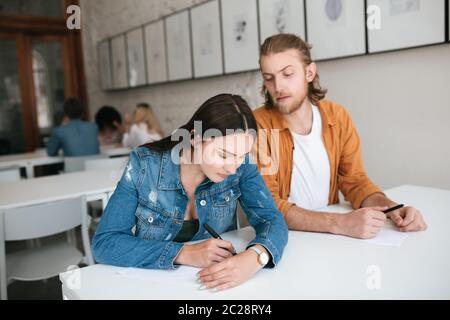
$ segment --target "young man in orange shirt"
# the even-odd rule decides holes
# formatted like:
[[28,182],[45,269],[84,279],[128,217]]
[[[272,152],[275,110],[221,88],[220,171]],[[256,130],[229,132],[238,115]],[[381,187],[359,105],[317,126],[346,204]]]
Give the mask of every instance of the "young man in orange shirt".
[[[311,58],[309,45],[297,36],[289,34],[279,34],[266,39],[261,48],[260,67],[263,78],[263,89],[266,100],[265,105],[254,111],[260,131],[260,140],[258,146],[258,166],[268,187],[272,194],[290,229],[308,231],[334,233],[359,238],[373,238],[384,224],[387,216],[393,221],[400,231],[420,231],[426,229],[426,224],[419,210],[408,206],[391,212],[386,215],[382,211],[397,204],[385,195],[368,177],[363,166],[359,136],[347,111],[337,103],[323,100],[327,91],[320,86],[316,65]],[[355,210],[345,214],[319,212],[318,209],[339,202],[339,189]]]

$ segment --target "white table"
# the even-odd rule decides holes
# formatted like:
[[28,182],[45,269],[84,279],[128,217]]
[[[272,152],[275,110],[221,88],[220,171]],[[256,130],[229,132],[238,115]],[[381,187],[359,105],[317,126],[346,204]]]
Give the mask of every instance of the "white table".
[[[62,284],[63,296],[68,299],[200,299],[324,299],[450,299],[450,233],[448,229],[450,225],[450,191],[412,186],[403,186],[386,191],[387,195],[398,201],[419,208],[423,213],[428,224],[428,230],[424,232],[411,233],[400,247],[384,246],[369,243],[356,239],[326,234],[290,231],[288,244],[281,262],[275,269],[262,270],[241,286],[218,293],[197,290],[198,286],[191,278],[180,282],[160,282],[157,275],[153,278],[135,278],[123,275],[128,269],[102,265],[95,265],[60,274]],[[254,236],[253,228],[248,227],[223,235],[226,239],[231,240],[237,248],[242,247]],[[376,273],[379,287],[368,284]],[[152,270],[148,273],[168,272]],[[172,271],[175,277],[180,270]]]
[[[46,149],[37,149],[36,151],[27,153],[15,154],[0,156],[0,169],[15,168],[25,168],[26,170],[27,178],[34,178],[34,167],[59,163],[63,163],[65,158],[61,155],[51,157],[47,155]],[[131,148],[125,147],[116,148],[114,147],[102,147],[100,153],[108,157],[128,156],[131,151]]]
[[108,147],[101,147],[101,153],[109,157],[129,156],[129,155],[132,150],[131,148],[127,147],[112,147],[114,148]]
[[119,179],[120,179],[122,172],[118,171],[103,171],[85,171],[28,179],[5,184],[0,184],[0,210],[60,200],[81,196],[87,196],[87,201],[102,200],[105,205],[109,196],[114,190]]
[[0,156],[0,169],[4,169],[12,167],[24,167],[26,170],[27,178],[31,178],[34,177],[34,167],[37,166],[61,163],[65,160],[62,156],[50,157],[44,152],[40,149],[33,152],[19,154],[15,154]]

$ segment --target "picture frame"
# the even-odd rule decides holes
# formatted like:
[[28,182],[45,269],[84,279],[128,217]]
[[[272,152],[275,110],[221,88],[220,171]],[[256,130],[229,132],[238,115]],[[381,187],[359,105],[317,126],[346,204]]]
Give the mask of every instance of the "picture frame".
[[112,70],[111,51],[109,38],[98,43],[97,50],[98,55],[97,56],[98,61],[99,75],[100,85],[103,90],[108,90],[112,89],[112,81],[113,79],[112,74]]
[[128,86],[127,66],[126,59],[126,52],[125,37],[123,34],[115,37],[111,38],[111,48],[112,70],[112,74],[113,78],[112,85],[114,89],[120,89],[127,88]]
[[259,61],[259,42],[258,29],[257,6],[256,0],[220,0],[221,10],[221,14],[223,38],[224,56],[224,72],[228,74],[245,71],[256,70],[259,68],[258,59]]
[[165,38],[165,29],[163,20],[159,20],[144,26],[145,49],[147,65],[146,67],[147,75],[147,84],[154,84],[168,81],[167,61],[166,56],[167,56]]
[[192,58],[190,32],[190,22],[188,10],[184,10],[165,18],[166,39],[167,47],[168,75],[169,81],[182,80],[192,78]]
[[127,66],[128,80],[129,87],[133,87],[145,85],[147,83],[146,76],[146,70],[144,48],[144,41],[143,32],[142,28],[136,28],[126,33],[127,62]]
[[446,42],[445,27],[445,12],[446,5],[444,0],[367,0],[367,6],[374,5],[380,7],[381,28],[368,30],[368,49],[369,53],[374,53],[416,47]]
[[314,60],[325,60],[350,56],[361,55],[366,53],[365,9],[365,1],[343,0],[305,0],[306,10],[307,40],[312,46],[311,52]]
[[223,74],[223,62],[220,19],[220,9],[218,0],[213,0],[197,6],[190,9],[191,24],[192,28],[191,32],[193,53],[193,62],[194,78],[199,78]]
[[260,32],[260,43],[263,43],[266,38],[273,35],[281,33],[289,33],[294,34],[305,40],[305,11],[304,0],[258,0],[258,8]]

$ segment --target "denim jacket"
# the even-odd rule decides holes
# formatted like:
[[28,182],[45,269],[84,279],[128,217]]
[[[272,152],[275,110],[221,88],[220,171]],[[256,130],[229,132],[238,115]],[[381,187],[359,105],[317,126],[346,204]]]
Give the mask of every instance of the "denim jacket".
[[[173,241],[183,224],[188,198],[180,179],[180,165],[171,160],[171,151],[157,152],[141,146],[131,153],[129,162],[103,214],[95,235],[92,246],[95,258],[98,263],[127,267],[136,267],[152,269],[173,269],[178,267],[173,263],[184,245]],[[288,229],[281,214],[276,207],[273,199],[255,165],[250,163],[248,155],[246,160],[235,173],[218,184],[206,179],[196,189],[195,198],[200,228],[192,240],[206,239],[211,237],[202,224],[207,223],[219,234],[236,228],[236,212],[237,200],[241,203],[250,224],[256,230],[256,237],[247,245],[260,244],[268,250],[272,258],[267,267],[273,267],[280,259],[288,238]]]

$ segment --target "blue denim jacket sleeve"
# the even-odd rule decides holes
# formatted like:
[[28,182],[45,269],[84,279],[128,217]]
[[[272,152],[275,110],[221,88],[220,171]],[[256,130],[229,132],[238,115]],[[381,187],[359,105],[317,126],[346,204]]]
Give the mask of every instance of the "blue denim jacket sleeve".
[[55,156],[57,155],[59,150],[61,147],[61,141],[58,134],[58,128],[54,128],[50,138],[50,140],[47,146],[47,154],[50,156]]
[[243,172],[240,181],[240,185],[241,195],[240,202],[247,216],[250,225],[255,229],[256,235],[255,239],[250,242],[247,247],[255,244],[259,244],[265,247],[269,252],[272,258],[270,263],[265,266],[271,268],[278,264],[288,240],[288,228],[281,214],[277,208],[270,192],[267,188],[255,164],[249,163],[247,158],[246,163],[242,165]]
[[92,247],[95,259],[99,263],[125,267],[135,267],[153,269],[175,269],[174,262],[184,244],[170,241],[147,240],[137,237],[131,232],[136,223],[136,218],[135,213],[138,202],[138,181],[141,168],[138,154],[135,151],[130,154],[130,160],[119,183],[104,212],[94,237]]

